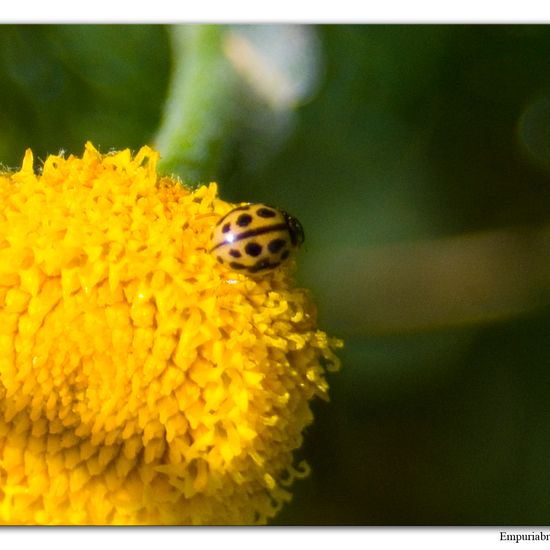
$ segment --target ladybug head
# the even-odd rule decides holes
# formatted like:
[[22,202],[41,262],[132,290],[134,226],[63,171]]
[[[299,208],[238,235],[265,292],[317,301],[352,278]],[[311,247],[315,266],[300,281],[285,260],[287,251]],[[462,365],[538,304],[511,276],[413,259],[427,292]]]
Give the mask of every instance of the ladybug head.
[[284,217],[287,225],[293,247],[299,247],[305,240],[305,234],[302,226],[298,219],[292,216],[286,212],[283,212]]

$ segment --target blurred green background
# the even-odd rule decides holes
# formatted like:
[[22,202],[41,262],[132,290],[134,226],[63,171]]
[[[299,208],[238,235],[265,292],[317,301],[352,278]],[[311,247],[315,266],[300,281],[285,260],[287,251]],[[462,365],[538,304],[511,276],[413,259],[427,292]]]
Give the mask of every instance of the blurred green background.
[[[550,506],[550,26],[371,25],[281,26],[223,28],[242,40],[222,50],[240,83],[237,91],[219,75],[201,74],[201,86],[226,94],[232,110],[223,129],[223,150],[209,179],[219,180],[222,197],[234,201],[263,201],[283,207],[302,220],[307,242],[299,256],[298,281],[311,288],[319,308],[319,326],[346,340],[341,373],[330,375],[331,403],[314,402],[315,424],[308,428],[299,457],[308,459],[313,475],[295,485],[293,500],[272,523],[326,525],[427,525],[548,524]],[[8,25],[0,28],[0,158],[5,166],[18,167],[27,146],[41,159],[60,150],[80,155],[87,139],[103,150],[152,144],[171,112],[164,106],[178,62],[185,67],[186,51],[175,52],[170,28],[163,26]],[[215,120],[216,110],[203,115]]]

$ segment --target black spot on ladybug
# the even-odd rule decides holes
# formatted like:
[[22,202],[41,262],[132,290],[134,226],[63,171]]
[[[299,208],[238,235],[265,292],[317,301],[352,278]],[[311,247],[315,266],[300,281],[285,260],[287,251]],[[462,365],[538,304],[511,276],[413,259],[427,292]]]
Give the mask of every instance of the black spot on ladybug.
[[257,262],[252,266],[250,267],[249,271],[253,273],[254,273],[261,270],[267,269],[271,267],[270,261],[266,259],[262,259]]
[[289,256],[290,252],[289,250],[285,250],[282,254],[281,256],[281,260],[286,260]]
[[246,253],[250,256],[256,257],[260,255],[262,251],[262,246],[259,244],[255,242],[250,242],[246,244],[245,249]]
[[251,215],[247,214],[241,214],[238,218],[236,224],[240,227],[246,227],[251,223],[253,219]]
[[230,223],[226,223],[222,228],[222,233],[227,233],[230,229]]
[[278,238],[270,241],[268,245],[268,250],[272,253],[274,254],[280,251],[286,243],[285,239]]
[[240,263],[236,262],[230,262],[230,264],[229,264],[231,268],[237,270],[241,270],[246,268],[246,266]]
[[239,258],[241,257],[241,253],[239,250],[235,249],[231,249],[228,254],[235,258]]
[[219,263],[223,263],[223,261],[222,257],[218,256],[217,255],[217,260]]
[[[234,213],[238,211],[245,211],[250,209],[250,205],[243,205],[245,206],[237,207],[233,209],[219,220],[216,224],[216,226],[218,226],[222,224],[228,216],[230,216]],[[202,202],[202,199],[194,199],[194,202],[198,202],[198,203]]]
[[263,218],[271,218],[276,216],[277,214],[275,211],[265,207],[258,209],[257,214],[257,215]]
[[271,269],[273,269],[279,266],[281,262],[271,263],[270,263],[268,259],[264,259],[257,261],[254,265],[249,268],[249,272],[252,273],[256,273],[260,271]]

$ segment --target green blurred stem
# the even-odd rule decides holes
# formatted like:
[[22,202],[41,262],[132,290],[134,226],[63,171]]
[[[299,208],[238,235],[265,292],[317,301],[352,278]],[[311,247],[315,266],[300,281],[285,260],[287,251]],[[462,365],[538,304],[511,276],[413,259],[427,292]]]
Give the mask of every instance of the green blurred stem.
[[155,145],[161,155],[159,168],[163,173],[179,175],[186,184],[205,183],[216,179],[227,136],[231,135],[238,80],[223,53],[223,36],[228,26],[212,25],[178,25],[171,28],[174,65],[163,121],[155,139]]

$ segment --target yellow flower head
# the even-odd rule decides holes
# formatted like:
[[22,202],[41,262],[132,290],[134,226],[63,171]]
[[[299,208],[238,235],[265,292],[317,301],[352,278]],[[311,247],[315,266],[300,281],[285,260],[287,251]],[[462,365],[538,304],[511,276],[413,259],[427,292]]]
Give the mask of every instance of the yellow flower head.
[[315,396],[326,397],[325,368],[338,368],[332,349],[341,344],[316,329],[315,310],[305,290],[294,288],[287,269],[279,269],[261,278],[249,278],[217,263],[207,249],[211,228],[234,206],[218,199],[216,183],[192,191],[173,180],[156,175],[157,153],[145,146],[134,156],[127,150],[103,156],[88,143],[82,158],[49,156],[40,175],[34,173],[32,153],[27,151],[20,172],[0,174],[0,522],[24,524],[264,524],[290,496],[287,486],[307,469],[293,468],[293,451],[300,446],[303,428],[313,420],[308,403]]

